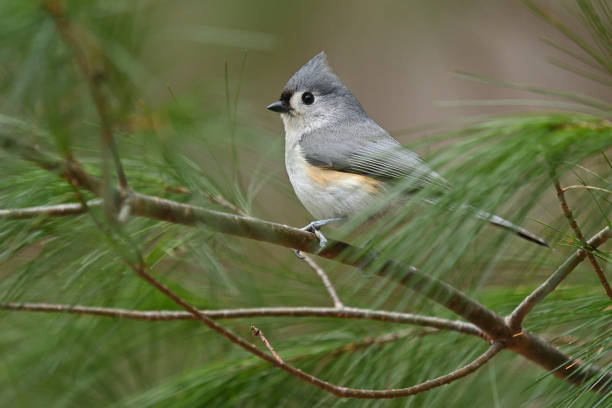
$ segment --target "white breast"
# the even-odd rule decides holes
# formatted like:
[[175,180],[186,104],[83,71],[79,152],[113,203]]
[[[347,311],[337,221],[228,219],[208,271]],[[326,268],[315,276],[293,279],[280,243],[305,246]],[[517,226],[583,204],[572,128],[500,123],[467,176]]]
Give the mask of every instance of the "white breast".
[[309,212],[317,219],[324,219],[349,216],[366,208],[384,191],[384,185],[368,177],[359,175],[330,170],[321,169],[307,163],[302,154],[297,138],[286,137],[285,159],[286,169],[292,185],[297,196]]

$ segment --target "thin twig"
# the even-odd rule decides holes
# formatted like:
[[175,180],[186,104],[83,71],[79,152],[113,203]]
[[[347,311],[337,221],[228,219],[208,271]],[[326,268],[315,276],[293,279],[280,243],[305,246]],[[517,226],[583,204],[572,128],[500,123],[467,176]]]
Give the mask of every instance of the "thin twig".
[[563,193],[569,190],[578,189],[584,189],[597,191],[604,192],[612,195],[612,191],[602,188],[593,186],[581,185],[571,185],[563,188],[561,190]]
[[252,324],[250,328],[253,335],[260,338],[265,345],[278,362],[283,363],[285,362],[282,359],[276,352],[270,343],[267,339],[262,331],[253,325]]
[[0,219],[10,220],[11,219],[24,219],[45,216],[60,216],[79,215],[85,213],[88,207],[99,207],[102,203],[102,199],[94,199],[87,202],[87,207],[84,206],[80,203],[71,203],[47,206],[36,206],[32,207],[8,209],[0,210]]
[[332,299],[335,308],[343,308],[344,306],[331,282],[329,278],[323,269],[309,256],[305,254],[302,254],[302,259],[315,271],[322,281],[325,288]]
[[563,211],[570,225],[586,252],[587,257],[603,287],[606,294],[612,301],[612,290],[603,270],[592,253],[586,242],[583,234],[577,223],[577,222],[565,198],[564,192],[558,180],[555,180],[555,189]]
[[[486,340],[490,340],[482,331],[472,324],[456,320],[452,320],[406,313],[346,307],[340,310],[336,308],[322,307],[305,307],[276,307],[244,308],[213,310],[199,310],[200,313],[214,320],[259,317],[308,317],[354,319],[359,319],[416,325],[444,330],[449,330],[480,337]],[[8,302],[10,303],[0,303],[0,309],[12,311],[41,312],[47,312],[102,316],[106,317],[152,321],[191,320],[195,319],[189,312],[165,310],[134,310],[128,309],[61,304]]]
[[89,62],[87,51],[79,39],[80,37],[75,31],[70,20],[67,17],[63,5],[60,0],[45,0],[44,7],[53,19],[59,33],[65,43],[71,51],[83,75],[87,81],[91,96],[94,102],[101,124],[101,139],[103,147],[103,171],[105,184],[108,183],[110,171],[108,167],[106,155],[109,151],[115,164],[120,190],[127,191],[129,187],[119,156],[117,147],[113,137],[112,122],[110,117],[108,105],[102,88],[102,84],[105,78],[105,73],[98,68],[94,69]]
[[[516,331],[520,330],[523,321],[525,317],[530,311],[559,285],[569,274],[574,269],[586,258],[587,250],[580,248],[560,266],[555,271],[549,278],[531,293],[519,304],[507,318],[508,323],[511,328]],[[606,227],[599,232],[586,242],[589,248],[596,248],[606,242],[612,235],[609,227]]]

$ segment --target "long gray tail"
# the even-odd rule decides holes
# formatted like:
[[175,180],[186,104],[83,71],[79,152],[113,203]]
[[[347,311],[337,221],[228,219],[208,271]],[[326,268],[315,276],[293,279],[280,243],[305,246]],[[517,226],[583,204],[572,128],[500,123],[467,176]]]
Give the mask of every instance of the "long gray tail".
[[485,220],[489,221],[492,225],[497,226],[512,232],[524,239],[535,243],[542,246],[549,247],[551,246],[544,240],[538,236],[523,228],[514,224],[507,220],[503,218],[469,206],[462,206],[463,208],[467,207],[470,211],[474,212],[477,217]]
[[[463,204],[459,208],[473,214],[478,218],[489,221],[493,225],[509,231],[528,241],[533,242],[539,245],[550,248],[550,245],[545,240],[540,237],[521,227],[516,225],[501,217],[473,207],[469,205]],[[425,201],[431,204],[436,204],[438,201],[431,199],[426,199]]]

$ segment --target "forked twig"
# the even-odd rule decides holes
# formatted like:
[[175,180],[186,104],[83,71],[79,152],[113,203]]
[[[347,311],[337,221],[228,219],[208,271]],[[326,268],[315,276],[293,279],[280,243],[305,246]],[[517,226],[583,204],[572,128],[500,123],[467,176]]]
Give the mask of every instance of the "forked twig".
[[[515,330],[520,330],[523,321],[525,317],[530,311],[559,285],[569,274],[576,267],[586,258],[588,251],[583,248],[579,249],[560,266],[555,271],[550,277],[531,293],[520,303],[506,319],[510,327]],[[606,242],[612,235],[609,227],[605,227],[585,243],[591,248],[596,248]]]
[[591,249],[588,245],[581,230],[578,225],[576,220],[565,198],[564,192],[558,180],[555,180],[555,187],[558,199],[559,199],[563,212],[581,245],[586,250],[586,255],[596,274],[602,285],[607,296],[612,300],[612,290],[603,270],[595,257],[591,252]]
[[281,363],[285,363],[282,359],[276,352],[270,343],[267,339],[262,331],[253,325],[251,325],[250,328],[253,335],[260,338],[265,345],[272,354],[277,361]]

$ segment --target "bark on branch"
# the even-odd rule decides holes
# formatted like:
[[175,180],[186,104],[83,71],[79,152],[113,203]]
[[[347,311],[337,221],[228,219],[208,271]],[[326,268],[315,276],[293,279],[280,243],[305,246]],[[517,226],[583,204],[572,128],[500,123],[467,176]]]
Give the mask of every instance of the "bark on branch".
[[[342,309],[326,307],[307,307],[278,307],[244,308],[217,310],[199,310],[200,313],[214,320],[261,317],[310,317],[371,320],[395,323],[411,324],[445,330],[449,330],[476,336],[488,340],[487,336],[475,326],[469,323],[433,317],[405,313],[348,307]],[[194,320],[195,316],[185,311],[157,310],[136,310],[115,308],[60,304],[36,303],[10,303],[0,303],[0,310],[15,311],[61,313],[100,316],[127,319],[153,321]]]
[[95,199],[87,202],[87,206],[84,206],[80,203],[71,203],[47,206],[38,206],[22,208],[6,209],[0,210],[0,220],[22,219],[33,218],[43,216],[66,216],[84,214],[87,210],[88,207],[100,206],[103,200],[99,199]]

